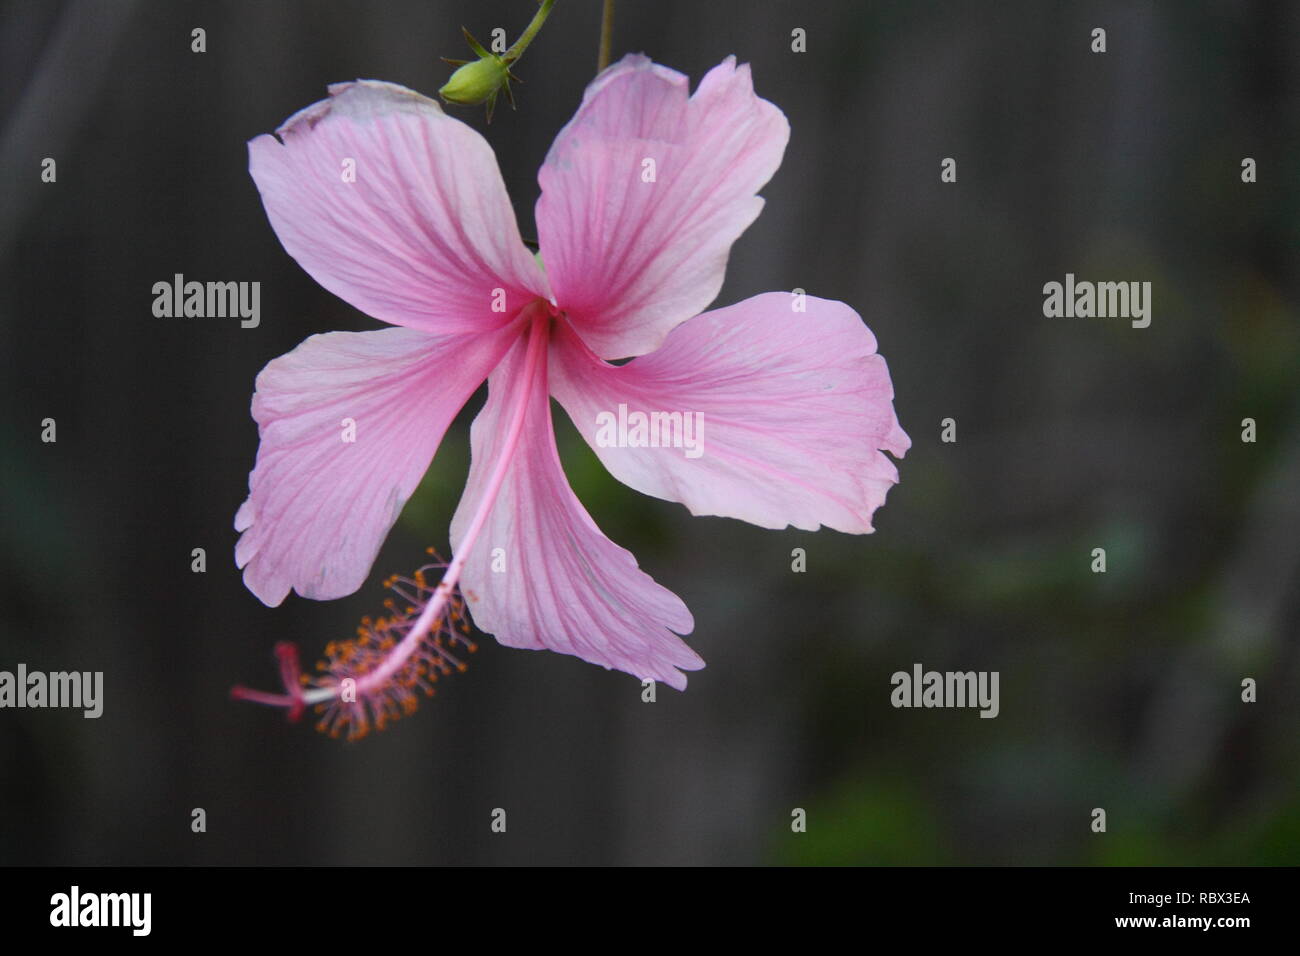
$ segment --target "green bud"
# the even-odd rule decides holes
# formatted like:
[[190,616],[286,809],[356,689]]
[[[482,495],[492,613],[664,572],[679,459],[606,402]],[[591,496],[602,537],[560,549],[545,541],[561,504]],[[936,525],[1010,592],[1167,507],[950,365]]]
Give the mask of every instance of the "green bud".
[[456,69],[447,82],[438,92],[440,97],[449,103],[465,106],[479,105],[493,100],[504,87],[508,94],[509,68],[497,55],[489,54],[479,59],[468,62]]

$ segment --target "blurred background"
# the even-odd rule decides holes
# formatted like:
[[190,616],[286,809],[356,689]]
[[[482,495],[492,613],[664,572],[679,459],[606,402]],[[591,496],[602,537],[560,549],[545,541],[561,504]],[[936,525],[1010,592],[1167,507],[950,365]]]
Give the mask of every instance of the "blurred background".
[[[0,669],[103,670],[106,708],[98,721],[67,710],[0,710],[0,863],[117,864],[1199,864],[1294,863],[1300,860],[1300,331],[1298,305],[1300,5],[1282,2],[619,2],[613,51],[640,51],[697,79],[729,53],[753,64],[756,89],[788,115],[793,137],[761,218],[735,246],[720,304],[794,286],[854,305],[875,332],[894,378],[898,416],[914,443],[872,536],[766,531],[639,496],[607,475],[561,413],[556,423],[568,477],[600,527],[692,609],[705,670],[646,705],[636,679],[559,655],[507,649],[484,637],[469,670],[389,731],[348,746],[227,695],[233,683],[277,688],[273,643],[296,640],[307,662],[381,604],[383,575],[416,567],[427,545],[442,549],[468,466],[469,403],[380,555],[369,584],[348,600],[264,607],[241,585],[231,527],[258,444],[248,405],[258,369],[314,332],[380,326],[317,286],[278,245],[247,172],[246,143],[347,78],[383,78],[433,95],[463,52],[462,23],[485,41],[498,25],[514,39],[534,11],[532,2],[118,2],[9,2],[0,7],[0,370],[0,510]],[[600,14],[597,0],[562,0],[519,67],[518,112],[456,111],[494,146],[525,235],[532,235],[537,167],[593,74]],[[919,662],[931,670],[999,670],[1002,712],[892,709],[890,675]],[[1042,317],[1042,285],[1065,276],[1153,283],[1153,323]],[[154,318],[152,283],[186,278],[261,282],[262,321]],[[940,183],[942,158],[958,159],[958,183]],[[508,834],[489,832],[494,807],[508,810]],[[1108,53],[1089,52],[1092,28],[1106,28]],[[1108,573],[1090,572],[1092,548],[1107,548]],[[1090,832],[1092,808],[1108,810],[1108,833]],[[791,573],[791,549],[807,549],[807,573]],[[1240,701],[1243,678],[1258,680],[1258,703]],[[40,182],[45,156],[57,158],[57,184]],[[57,444],[40,442],[43,418],[57,419]],[[1242,158],[1258,161],[1258,183],[1241,182]],[[808,833],[791,833],[793,808],[807,810]],[[1258,422],[1258,442],[1241,442],[1242,418]],[[207,573],[191,573],[194,547],[207,549]],[[939,441],[945,417],[957,420],[957,443]],[[207,53],[191,53],[193,28],[206,29]],[[202,807],[208,832],[191,833],[191,809]],[[807,53],[791,52],[792,29],[806,30]]]

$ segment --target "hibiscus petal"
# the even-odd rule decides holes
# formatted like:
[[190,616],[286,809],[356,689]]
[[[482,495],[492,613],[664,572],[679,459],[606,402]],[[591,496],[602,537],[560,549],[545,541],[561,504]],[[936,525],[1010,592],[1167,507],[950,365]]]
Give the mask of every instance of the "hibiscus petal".
[[[871,532],[871,517],[899,476],[894,465],[879,449],[901,457],[911,445],[894,415],[892,383],[873,336],[855,312],[843,303],[806,296],[806,312],[794,312],[790,293],[769,293],[696,317],[674,330],[659,350],[618,367],[606,364],[585,348],[572,332],[564,333],[552,349],[551,389],[612,475],[643,493],[685,504],[693,514],[735,517],[766,528],[795,527],[813,531],[820,525],[851,533]],[[599,426],[619,417],[622,404],[630,424],[634,413],[682,413],[682,426],[703,422],[700,434],[659,430],[661,445],[680,437],[679,447],[604,447],[618,435]],[[689,457],[686,439],[699,437],[699,453]]]
[[490,329],[507,323],[530,299],[550,296],[545,280],[523,242],[491,148],[475,130],[444,114],[437,103],[401,86],[372,80],[330,85],[330,98],[296,113],[277,131],[281,141],[266,134],[249,142],[250,171],[260,191],[269,220],[285,249],[322,286],[376,319],[437,334]]
[[[594,352],[608,359],[643,354],[656,348],[673,327],[704,310],[721,289],[730,246],[759,214],[764,201],[755,195],[778,168],[790,132],[780,109],[754,95],[748,64],[737,67],[731,57],[709,72],[689,99],[687,77],[633,54],[603,72],[589,86],[578,112],[556,139],[539,174],[542,191],[535,210],[543,256],[556,299]],[[654,182],[647,182],[649,161],[653,161]]]
[[268,363],[258,376],[251,408],[261,439],[248,498],[236,515],[235,528],[242,533],[235,555],[249,589],[267,605],[277,606],[292,588],[307,598],[330,599],[353,593],[364,581],[385,537],[427,468],[450,422],[518,334],[517,327],[479,336],[435,336],[407,329],[388,329],[361,333],[337,332],[311,336],[292,351]]
[[639,569],[633,555],[604,536],[568,486],[557,452],[544,373],[523,382],[525,343],[520,342],[489,380],[489,399],[471,427],[472,459],[467,488],[450,527],[453,549],[460,557],[462,540],[484,498],[495,465],[508,439],[509,422],[519,402],[527,402],[523,429],[494,503],[476,540],[470,546],[460,584],[476,626],[510,647],[553,650],[681,689],[687,684],[682,670],[700,669],[704,661],[677,636],[693,630],[693,617],[680,599]]

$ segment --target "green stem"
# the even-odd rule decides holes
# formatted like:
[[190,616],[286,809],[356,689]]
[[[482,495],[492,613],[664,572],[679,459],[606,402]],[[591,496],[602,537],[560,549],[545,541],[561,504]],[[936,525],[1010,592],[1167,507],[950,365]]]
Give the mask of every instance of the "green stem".
[[556,0],[541,0],[540,6],[522,35],[515,42],[502,56],[503,61],[511,64],[519,59],[537,34],[546,20]]
[[614,7],[614,0],[604,0],[602,12],[602,18],[597,67],[597,73],[601,72],[610,64],[611,54]]

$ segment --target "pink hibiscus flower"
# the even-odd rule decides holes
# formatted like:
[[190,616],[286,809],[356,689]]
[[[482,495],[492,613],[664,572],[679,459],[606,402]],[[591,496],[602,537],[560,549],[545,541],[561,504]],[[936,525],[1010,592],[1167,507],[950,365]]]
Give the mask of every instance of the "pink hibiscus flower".
[[[267,605],[278,605],[291,590],[318,600],[350,595],[365,581],[383,540],[428,467],[449,424],[486,377],[489,398],[471,427],[472,466],[450,530],[453,555],[440,585],[413,585],[418,600],[387,639],[372,644],[354,687],[358,708],[419,671],[411,662],[445,657],[429,644],[458,625],[461,593],[476,626],[511,647],[553,650],[681,689],[702,660],[679,636],[693,631],[693,617],[680,599],[640,570],[633,555],[605,537],[571,491],[557,454],[548,399],[555,396],[612,475],[645,494],[683,503],[693,514],[735,517],[765,527],[865,533],[898,474],[884,450],[900,457],[911,444],[894,415],[890,377],[870,331],[844,303],[773,292],[701,315],[721,288],[730,247],[764,204],[756,194],[779,166],[789,133],[783,112],[754,94],[749,69],[729,58],[709,72],[690,96],[686,76],[631,55],[598,75],[544,161],[536,210],[541,262],[524,246],[492,150],[477,131],[444,114],[437,103],[397,85],[366,80],[330,86],[330,98],[297,113],[279,131],[250,141],[250,167],[275,232],[290,255],[325,288],[394,329],[314,335],[260,372],[252,405],[261,441],[247,499],[236,515],[236,559],[249,589]],[[631,421],[639,414],[702,424],[700,448],[688,455],[678,443],[612,442],[598,432],[618,414]],[[305,689],[287,657],[285,695],[241,691],[239,696],[294,708],[340,698],[340,669]]]

